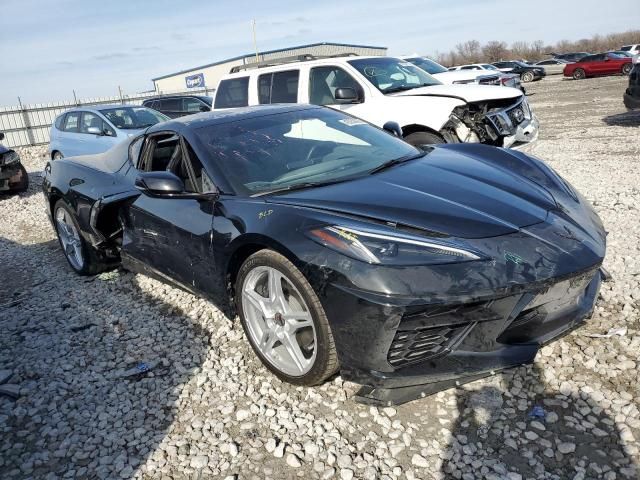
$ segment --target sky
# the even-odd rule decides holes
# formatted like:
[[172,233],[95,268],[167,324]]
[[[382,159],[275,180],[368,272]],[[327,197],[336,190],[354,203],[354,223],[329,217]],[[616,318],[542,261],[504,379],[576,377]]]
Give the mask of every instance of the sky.
[[82,0],[0,0],[0,59],[2,63],[0,79],[0,106],[15,105],[19,96],[24,104],[43,103],[73,99],[73,89],[79,98],[117,95],[119,85],[126,94],[153,89],[152,78],[254,51],[250,21],[255,18],[258,50],[266,50],[324,41],[389,47],[389,55],[444,52],[467,40],[533,41],[540,39],[548,43],[640,28],[640,11],[636,0],[539,0],[524,2],[509,0],[461,0],[453,1],[409,0],[379,1],[353,0],[295,1],[291,0],[247,1],[138,0],[97,2]]

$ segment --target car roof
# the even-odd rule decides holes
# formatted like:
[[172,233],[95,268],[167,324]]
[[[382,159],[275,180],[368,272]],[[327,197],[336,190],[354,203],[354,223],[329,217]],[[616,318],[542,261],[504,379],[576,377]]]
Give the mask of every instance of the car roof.
[[269,105],[260,105],[228,109],[214,110],[206,112],[180,117],[156,124],[150,127],[147,131],[149,133],[158,132],[166,130],[170,130],[178,132],[210,126],[223,124],[246,119],[262,117],[277,114],[299,111],[327,108],[313,105],[299,104],[271,104]]
[[99,112],[105,109],[119,108],[134,107],[141,107],[141,105],[123,104],[101,104],[103,105],[98,105],[76,106],[66,110],[59,115],[63,115],[72,112],[78,111],[82,111]]
[[348,63],[349,60],[353,60],[387,58],[393,58],[400,59],[399,57],[385,56],[357,56],[340,56],[311,60],[304,60],[284,63],[256,68],[225,74],[221,80],[242,77],[246,77],[257,74],[266,73],[274,71],[283,71],[295,69],[301,64],[308,65],[321,65],[341,63]]
[[181,98],[190,98],[207,99],[211,99],[211,97],[207,95],[191,94],[177,94],[173,95],[161,95],[145,98],[143,102],[144,103],[151,101],[162,99]]

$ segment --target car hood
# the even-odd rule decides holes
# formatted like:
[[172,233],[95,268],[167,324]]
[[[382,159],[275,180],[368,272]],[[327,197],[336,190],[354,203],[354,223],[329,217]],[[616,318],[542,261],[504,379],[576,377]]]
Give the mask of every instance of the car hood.
[[118,129],[118,133],[119,137],[127,138],[128,137],[133,137],[143,133],[148,127],[144,127],[146,128],[132,129]]
[[[435,148],[423,158],[409,161],[378,173],[350,181],[268,197],[269,202],[314,208],[395,223],[463,238],[483,238],[512,233],[523,227],[545,221],[548,211],[558,208],[554,198],[545,186],[528,179],[534,167],[502,150],[479,146],[474,149]],[[500,157],[508,157],[510,164]]]
[[[495,100],[513,98],[517,98],[523,95],[519,89],[488,85],[482,85],[468,84],[466,85],[436,85],[425,87],[421,87],[401,92],[389,94],[389,96],[448,96],[456,98],[461,98],[466,102],[471,103],[486,100]],[[491,73],[484,73],[486,75]]]
[[[475,80],[479,77],[486,76],[491,74],[486,71],[478,70],[462,70],[458,71],[447,71],[431,75],[445,84],[450,84],[455,81]],[[495,72],[494,75],[499,75],[500,72]]]

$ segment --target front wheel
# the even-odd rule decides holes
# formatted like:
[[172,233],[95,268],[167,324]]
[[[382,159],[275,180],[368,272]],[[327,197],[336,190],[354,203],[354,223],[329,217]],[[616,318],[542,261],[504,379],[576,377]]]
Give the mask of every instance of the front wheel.
[[578,80],[586,78],[586,74],[584,70],[580,68],[579,68],[575,70],[573,74],[573,78],[576,80]]
[[28,174],[24,166],[25,165],[20,164],[19,173],[10,179],[9,180],[9,189],[10,191],[18,193],[27,191],[29,182]]
[[628,63],[627,63],[623,65],[622,70],[622,74],[625,75],[629,75],[632,69],[632,64]]
[[57,151],[55,151],[52,156],[53,161],[54,160],[58,160],[64,158],[64,156],[61,152]]
[[75,214],[65,201],[61,199],[56,202],[53,209],[53,216],[55,228],[62,250],[69,264],[74,271],[81,275],[94,275],[110,267],[107,263],[101,262],[95,250],[85,241],[80,232],[80,228],[77,221]]
[[438,135],[434,133],[428,132],[416,132],[408,135],[403,138],[408,143],[416,147],[421,149],[424,147],[435,144],[441,144],[445,143],[444,139]]
[[532,82],[534,78],[534,74],[531,72],[524,72],[521,77],[522,82],[527,83]]
[[321,383],[334,374],[338,368],[337,354],[328,321],[318,297],[302,273],[285,257],[272,250],[261,250],[249,257],[240,268],[235,285],[236,305],[244,331],[253,350],[265,366],[282,380],[296,385],[313,386]]

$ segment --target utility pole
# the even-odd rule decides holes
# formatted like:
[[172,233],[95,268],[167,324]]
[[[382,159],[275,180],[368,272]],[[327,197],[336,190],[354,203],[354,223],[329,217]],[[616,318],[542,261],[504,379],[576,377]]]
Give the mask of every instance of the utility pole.
[[252,23],[253,41],[255,53],[256,55],[256,63],[260,62],[259,61],[259,58],[257,46],[256,37],[256,20],[254,19],[253,18]]

